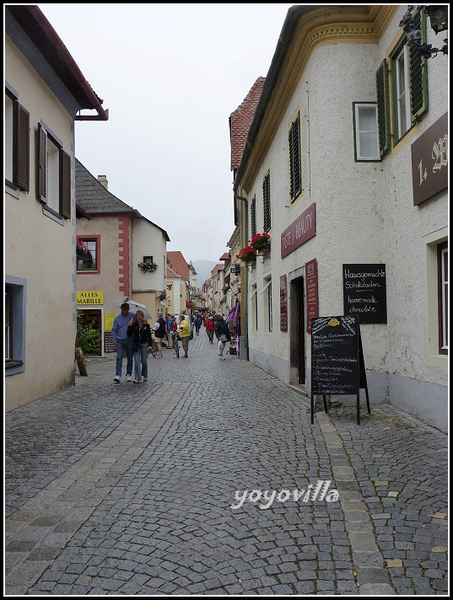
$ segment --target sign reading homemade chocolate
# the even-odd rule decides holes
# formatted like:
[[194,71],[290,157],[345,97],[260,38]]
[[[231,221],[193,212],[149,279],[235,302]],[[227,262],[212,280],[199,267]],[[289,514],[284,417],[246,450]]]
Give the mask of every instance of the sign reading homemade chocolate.
[[314,202],[281,234],[281,258],[285,257],[297,248],[306,242],[316,234],[316,205]]
[[412,167],[413,199],[414,206],[420,204],[442,190],[448,187],[448,113],[445,113],[424,133],[411,145]]
[[386,269],[384,264],[343,264],[343,283],[344,315],[358,316],[361,324],[378,324],[387,322],[386,301]]
[[365,387],[368,412],[370,412],[370,408],[358,318],[354,316],[339,316],[335,317],[318,317],[312,319],[311,374],[311,422],[314,423],[314,395],[323,395],[325,409],[327,413],[326,394],[342,395],[357,395],[357,423],[360,424],[360,412],[359,391],[361,387]]

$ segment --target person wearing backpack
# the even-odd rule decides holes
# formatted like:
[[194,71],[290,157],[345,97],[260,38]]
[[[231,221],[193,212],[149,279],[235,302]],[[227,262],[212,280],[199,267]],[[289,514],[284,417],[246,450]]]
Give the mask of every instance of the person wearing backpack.
[[218,346],[218,352],[219,360],[225,360],[223,354],[226,343],[231,340],[229,329],[227,324],[220,313],[215,315],[214,331],[216,336],[219,341]]
[[165,336],[166,330],[166,325],[162,313],[158,313],[158,319],[154,325],[153,330],[155,333],[156,341],[158,348],[158,356],[155,358],[163,358],[162,349],[162,340]]

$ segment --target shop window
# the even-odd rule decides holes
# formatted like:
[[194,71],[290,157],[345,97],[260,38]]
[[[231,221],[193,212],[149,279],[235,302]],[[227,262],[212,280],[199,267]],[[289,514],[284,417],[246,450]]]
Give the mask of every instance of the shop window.
[[439,315],[439,354],[448,354],[449,343],[448,302],[448,242],[443,243],[438,245],[438,269],[439,303],[438,307]]

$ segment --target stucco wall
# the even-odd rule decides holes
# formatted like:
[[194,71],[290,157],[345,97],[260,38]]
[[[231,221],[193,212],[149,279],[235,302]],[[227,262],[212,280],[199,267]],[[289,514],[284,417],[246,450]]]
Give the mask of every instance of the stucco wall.
[[5,193],[5,275],[26,279],[27,286],[25,336],[25,372],[5,377],[6,410],[10,410],[70,385],[74,382],[75,303],[74,246],[74,221],[66,220],[62,224],[43,214],[42,205],[36,198],[36,134],[38,122],[42,119],[63,144],[64,149],[74,160],[73,133],[73,121],[71,116],[45,84],[7,36],[5,36],[5,80],[19,93],[19,101],[30,113],[30,193],[20,192],[19,198]]
[[[391,401],[442,428],[447,409],[447,362],[441,357],[433,363],[427,355],[427,313],[437,310],[437,306],[427,306],[426,237],[447,226],[447,196],[445,192],[417,207],[412,203],[411,140],[425,132],[447,109],[447,59],[441,55],[429,61],[429,112],[406,140],[381,162],[361,163],[354,160],[353,102],[376,101],[375,73],[399,31],[398,24],[407,7],[402,7],[379,44],[335,44],[318,47],[313,53],[248,195],[249,200],[257,194],[257,231],[263,229],[262,184],[264,175],[270,169],[272,215],[271,255],[259,260],[249,274],[249,287],[256,283],[259,308],[258,332],[253,330],[249,304],[249,335],[250,359],[261,367],[288,382],[292,380],[289,338],[297,334],[290,313],[288,334],[279,330],[279,276],[288,275],[288,307],[291,302],[291,279],[295,274],[304,276],[304,264],[310,260],[317,258],[320,315],[343,315],[342,263],[385,263],[387,272],[387,324],[361,325],[365,363],[373,389],[373,402]],[[280,251],[280,234],[309,206],[316,203],[316,236],[282,259]],[[300,109],[303,183],[303,193],[293,205],[289,202],[288,129]],[[271,275],[273,283],[274,326],[272,333],[265,333],[264,279]],[[310,390],[310,336],[305,333],[306,381]],[[439,45],[431,30],[429,42]],[[427,389],[432,397],[423,399]]]

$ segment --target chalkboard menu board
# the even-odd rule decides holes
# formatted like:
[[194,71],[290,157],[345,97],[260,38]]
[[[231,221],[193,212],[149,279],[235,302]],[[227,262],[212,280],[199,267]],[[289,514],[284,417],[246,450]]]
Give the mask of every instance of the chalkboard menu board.
[[386,269],[385,264],[343,264],[343,284],[344,314],[359,317],[361,324],[378,324],[387,322],[386,297]]
[[365,387],[367,396],[368,412],[370,412],[368,394],[358,318],[354,316],[339,316],[335,317],[318,317],[312,319],[311,375],[312,415],[312,424],[314,420],[314,395],[323,395],[325,408],[327,413],[325,394],[341,395],[357,395],[357,420],[360,424],[359,391],[361,387]]

